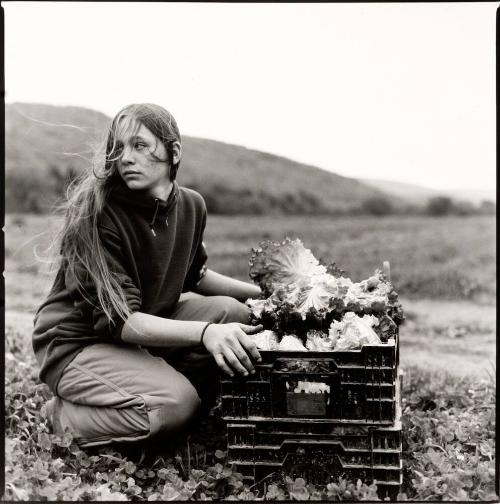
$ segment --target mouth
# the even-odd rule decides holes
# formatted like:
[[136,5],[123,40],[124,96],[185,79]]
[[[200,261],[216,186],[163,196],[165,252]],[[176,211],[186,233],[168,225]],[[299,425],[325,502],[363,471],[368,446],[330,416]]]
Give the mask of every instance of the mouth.
[[122,176],[125,177],[129,176],[140,175],[140,173],[136,171],[125,171],[127,172],[123,172]]

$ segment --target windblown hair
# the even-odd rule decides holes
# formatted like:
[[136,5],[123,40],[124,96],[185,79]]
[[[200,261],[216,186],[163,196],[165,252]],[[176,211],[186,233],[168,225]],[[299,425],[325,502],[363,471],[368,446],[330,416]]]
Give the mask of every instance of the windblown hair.
[[[179,130],[175,120],[169,112],[160,106],[152,104],[133,104],[122,109],[112,121],[105,140],[97,150],[90,170],[73,181],[68,188],[65,202],[60,206],[65,215],[65,222],[59,234],[61,261],[65,274],[75,282],[79,292],[86,300],[102,309],[111,322],[116,314],[125,321],[130,314],[124,293],[119,281],[110,269],[98,231],[99,220],[111,188],[121,180],[116,166],[121,154],[121,147],[116,140],[120,133],[131,133],[133,136],[142,124],[149,129],[164,146],[167,152],[170,180],[175,180],[180,163],[174,165],[172,143],[181,141]],[[151,153],[159,161],[167,161],[157,158]]]

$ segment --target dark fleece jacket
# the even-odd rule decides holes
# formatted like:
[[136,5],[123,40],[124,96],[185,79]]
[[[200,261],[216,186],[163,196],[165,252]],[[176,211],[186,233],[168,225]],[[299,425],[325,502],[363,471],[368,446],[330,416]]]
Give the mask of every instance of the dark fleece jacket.
[[[176,305],[181,293],[193,289],[205,274],[207,257],[203,242],[203,237],[206,221],[206,208],[203,198],[197,192],[179,186],[175,183],[167,202],[127,189],[125,183],[121,183],[111,191],[99,222],[99,232],[111,270],[122,286],[131,312],[139,311],[154,315],[167,317]],[[56,394],[58,382],[64,369],[79,352],[87,345],[100,342],[113,341],[120,342],[124,322],[116,315],[109,321],[97,304],[86,301],[79,292],[74,280],[61,265],[48,297],[38,310],[34,319],[33,349],[41,368],[40,377]],[[92,296],[92,285],[85,285],[85,291]]]

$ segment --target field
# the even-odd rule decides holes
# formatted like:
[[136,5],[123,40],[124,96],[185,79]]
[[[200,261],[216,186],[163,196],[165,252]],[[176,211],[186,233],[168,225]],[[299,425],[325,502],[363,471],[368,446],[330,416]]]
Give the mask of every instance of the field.
[[[367,277],[386,260],[390,260],[393,282],[403,301],[408,321],[402,332],[402,362],[448,368],[453,373],[486,376],[492,369],[495,350],[495,301],[496,297],[495,234],[495,221],[492,217],[402,218],[330,218],[292,217],[288,218],[211,216],[208,221],[205,238],[211,268],[244,280],[248,278],[248,258],[250,249],[264,239],[280,240],[285,236],[300,237],[318,258],[334,261],[354,279],[359,280]],[[53,276],[46,261],[48,257],[47,249],[57,226],[56,219],[43,216],[6,215],[6,314],[30,325],[34,311],[49,290]]]
[[[472,300],[493,304],[496,295],[495,270],[495,219],[488,216],[432,218],[412,217],[353,217],[349,218],[317,217],[231,217],[211,216],[208,221],[205,240],[209,252],[210,268],[243,279],[248,279],[247,261],[250,249],[264,239],[280,240],[285,236],[300,237],[306,246],[319,258],[333,260],[353,278],[358,280],[367,276],[385,260],[390,260],[392,267],[392,279],[403,297],[454,300]],[[57,219],[43,216],[6,215],[6,258],[8,306],[28,309],[39,303],[39,297],[47,287],[47,278],[43,274],[46,268],[34,256],[34,247],[42,257],[57,224]],[[29,292],[21,291],[20,279],[32,282],[36,275],[35,284]]]
[[[405,482],[401,498],[424,500],[494,500],[495,344],[496,316],[495,221],[492,217],[442,218],[275,218],[210,216],[205,237],[211,268],[243,279],[247,279],[247,262],[250,248],[264,238],[281,239],[286,235],[300,237],[316,256],[334,261],[354,279],[359,280],[368,276],[385,260],[391,261],[392,279],[401,297],[407,319],[401,330],[401,362],[405,373]],[[67,439],[53,437],[39,410],[49,392],[37,380],[37,371],[30,348],[33,312],[49,290],[53,274],[44,258],[57,222],[47,216],[7,215],[5,267],[6,299],[6,436],[6,495],[7,500],[50,499],[111,500],[228,499],[249,500],[259,496],[250,488],[244,488],[238,475],[225,466],[223,433],[216,418],[209,418],[182,446],[168,449],[163,458],[143,459],[110,450],[93,453],[81,452]],[[267,498],[353,500],[374,498],[373,489],[342,484],[325,489],[314,488],[300,480],[268,489]]]

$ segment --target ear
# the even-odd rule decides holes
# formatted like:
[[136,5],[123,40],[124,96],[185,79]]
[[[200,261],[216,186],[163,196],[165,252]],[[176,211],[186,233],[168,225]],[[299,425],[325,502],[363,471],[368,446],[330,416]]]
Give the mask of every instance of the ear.
[[179,141],[174,141],[172,144],[172,161],[174,165],[179,163],[181,159],[182,151],[181,145]]

